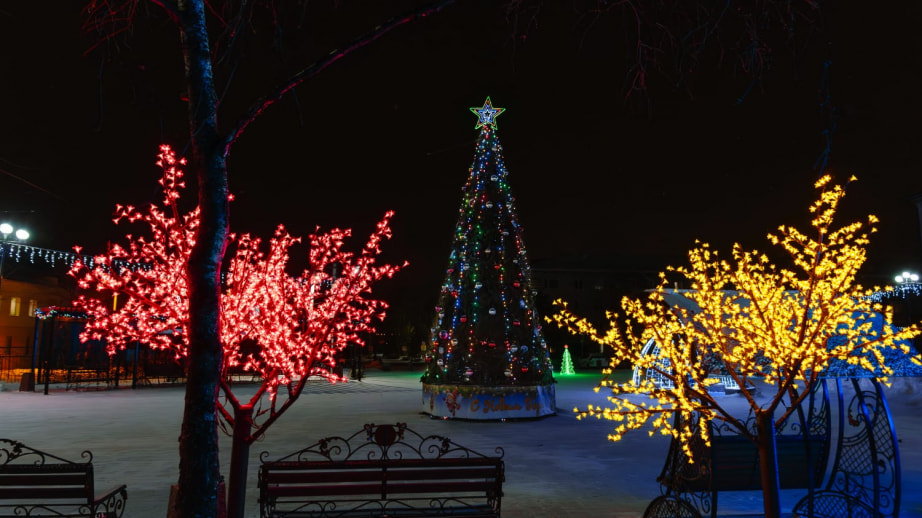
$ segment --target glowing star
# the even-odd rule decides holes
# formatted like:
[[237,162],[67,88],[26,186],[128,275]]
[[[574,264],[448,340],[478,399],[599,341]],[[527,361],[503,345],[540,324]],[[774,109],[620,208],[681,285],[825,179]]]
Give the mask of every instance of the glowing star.
[[481,107],[470,107],[471,112],[478,116],[478,122],[475,127],[475,130],[485,126],[492,128],[496,128],[495,118],[505,111],[505,108],[497,108],[493,107],[490,97],[488,96],[483,106]]

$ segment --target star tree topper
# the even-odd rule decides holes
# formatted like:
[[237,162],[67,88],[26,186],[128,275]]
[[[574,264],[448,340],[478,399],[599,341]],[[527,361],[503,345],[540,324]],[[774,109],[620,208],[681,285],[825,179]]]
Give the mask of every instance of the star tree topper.
[[495,118],[505,111],[505,108],[494,108],[489,95],[482,107],[471,107],[469,108],[474,114],[478,116],[478,122],[475,127],[476,130],[484,126],[491,128],[496,128]]

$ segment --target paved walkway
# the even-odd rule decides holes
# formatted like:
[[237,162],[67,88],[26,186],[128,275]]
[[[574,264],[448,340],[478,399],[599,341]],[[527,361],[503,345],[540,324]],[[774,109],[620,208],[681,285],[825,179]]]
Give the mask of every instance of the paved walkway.
[[[349,435],[368,423],[405,422],[418,433],[444,435],[464,446],[487,453],[500,446],[505,450],[506,478],[503,516],[507,518],[552,518],[583,517],[636,518],[659,492],[655,479],[661,469],[668,444],[666,437],[634,431],[616,444],[605,440],[612,422],[593,420],[576,421],[571,409],[604,402],[604,394],[595,394],[591,389],[600,376],[587,374],[557,378],[557,415],[529,421],[456,421],[432,419],[423,413],[419,372],[368,371],[363,381],[332,385],[325,383],[312,384],[295,405],[268,430],[266,436],[252,447],[247,499],[248,516],[258,517],[256,475],[260,452],[267,451],[270,458],[282,456],[328,435]],[[99,487],[122,482],[128,484],[127,518],[165,518],[170,485],[176,483],[178,468],[178,438],[185,390],[179,386],[80,392],[22,393],[10,385],[0,392],[0,437],[8,437],[66,458],[79,459],[81,450],[93,451]],[[890,397],[901,439],[904,490],[900,517],[922,517],[922,440],[922,416],[919,410],[922,397],[911,389],[922,385],[902,385]],[[721,498],[721,513],[758,513],[761,509],[760,493],[734,493]],[[221,450],[225,473],[229,462],[230,440],[222,435]],[[798,496],[783,495],[783,506],[791,506]]]

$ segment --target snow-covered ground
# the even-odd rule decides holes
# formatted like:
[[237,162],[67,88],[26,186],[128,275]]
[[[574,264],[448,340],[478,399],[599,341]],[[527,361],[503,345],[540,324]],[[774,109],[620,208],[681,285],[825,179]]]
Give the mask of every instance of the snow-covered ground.
[[[474,450],[490,454],[496,446],[505,449],[506,477],[503,515],[508,518],[637,517],[660,491],[655,480],[664,462],[668,439],[642,431],[629,433],[621,442],[606,441],[612,422],[593,420],[576,421],[572,408],[604,403],[604,395],[591,391],[600,376],[583,374],[557,378],[557,415],[531,421],[452,421],[432,419],[423,413],[419,372],[382,372],[369,370],[362,381],[336,385],[313,385],[251,450],[247,500],[248,516],[258,517],[256,482],[259,454],[266,450],[271,458],[280,457],[328,435],[350,436],[366,423],[405,422],[420,434],[440,434]],[[0,437],[11,438],[56,455],[79,461],[82,450],[93,451],[97,483],[101,489],[120,482],[129,486],[125,518],[166,518],[170,487],[178,478],[178,440],[183,406],[184,388],[176,386],[92,391],[53,391],[49,394],[18,392],[18,386],[7,385],[0,393]],[[887,393],[900,439],[903,490],[900,517],[922,517],[922,378],[905,378],[896,380]],[[721,499],[720,512],[760,512],[760,493],[737,493]],[[229,463],[230,440],[222,436],[221,450],[224,473]],[[794,504],[783,494],[783,507]]]

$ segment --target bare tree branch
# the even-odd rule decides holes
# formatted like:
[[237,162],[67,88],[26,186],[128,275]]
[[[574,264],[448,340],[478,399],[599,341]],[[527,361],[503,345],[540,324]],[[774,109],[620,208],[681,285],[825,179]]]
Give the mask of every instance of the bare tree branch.
[[375,41],[392,30],[411,22],[437,13],[447,6],[451,4],[456,0],[441,0],[433,4],[394,18],[375,28],[371,33],[359,38],[340,50],[335,50],[329,54],[327,58],[314,63],[299,71],[272,92],[257,101],[226,135],[224,142],[224,156],[228,157],[232,146],[248,126],[267,109],[281,99],[294,88],[327,68],[353,52]]

